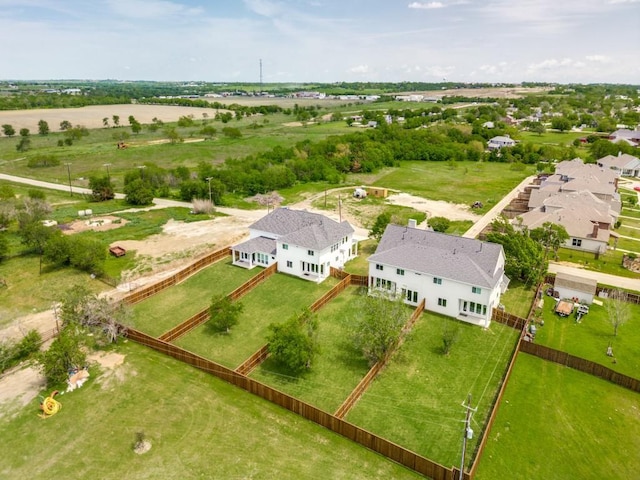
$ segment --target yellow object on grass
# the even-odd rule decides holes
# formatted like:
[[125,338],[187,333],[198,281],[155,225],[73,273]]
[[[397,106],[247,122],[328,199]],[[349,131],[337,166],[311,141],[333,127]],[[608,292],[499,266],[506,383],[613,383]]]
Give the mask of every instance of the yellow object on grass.
[[62,407],[62,404],[53,398],[58,394],[58,391],[54,391],[51,395],[45,398],[41,404],[40,407],[43,413],[39,415],[42,418],[48,418],[53,415],[59,412]]

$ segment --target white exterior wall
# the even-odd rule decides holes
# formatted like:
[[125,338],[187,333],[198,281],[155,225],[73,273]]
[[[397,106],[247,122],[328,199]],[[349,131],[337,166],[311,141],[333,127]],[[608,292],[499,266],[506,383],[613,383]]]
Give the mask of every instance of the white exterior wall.
[[566,299],[577,298],[580,303],[592,304],[593,300],[593,295],[588,293],[565,287],[554,287],[555,291],[557,291],[560,299]]
[[[607,246],[604,242],[593,239],[587,239],[576,237],[572,237],[565,242],[564,246],[567,248],[582,251],[590,252],[592,253],[598,251],[602,253],[606,252]],[[581,246],[573,246],[572,243],[574,238],[581,240]]]
[[[425,309],[481,326],[488,327],[490,323],[492,309],[498,306],[500,294],[499,284],[495,289],[482,288],[479,294],[472,292],[472,285],[462,283],[442,278],[440,284],[434,283],[434,276],[404,269],[404,275],[398,274],[397,268],[382,264],[383,270],[378,270],[372,261],[369,265],[369,291],[374,292],[377,287],[376,277],[392,283],[390,291],[396,295],[401,295],[403,290],[417,292],[417,301],[408,301],[405,295],[405,303],[416,306],[424,297],[425,301]],[[485,305],[487,309],[478,314],[470,311],[471,303]],[[446,306],[439,305],[439,299],[446,300]],[[463,301],[467,302],[467,312],[463,311]]]

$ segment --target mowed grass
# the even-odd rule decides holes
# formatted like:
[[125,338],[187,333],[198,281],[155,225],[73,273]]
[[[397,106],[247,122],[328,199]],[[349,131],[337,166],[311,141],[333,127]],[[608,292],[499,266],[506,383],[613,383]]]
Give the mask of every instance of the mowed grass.
[[[448,467],[460,464],[461,438],[465,411],[461,404],[467,400],[467,394],[472,393],[472,406],[478,409],[473,418],[472,429],[477,433],[469,443],[465,464],[469,465],[476,444],[518,337],[516,330],[494,322],[487,330],[431,313],[424,313],[401,349],[347,416],[347,420]],[[442,341],[444,325],[455,321],[459,327],[459,339],[447,356],[442,353]]]
[[202,325],[175,341],[178,346],[231,368],[235,368],[266,343],[268,332],[268,325],[272,323],[281,323],[300,313],[338,282],[330,277],[320,284],[304,281],[296,277],[283,274],[274,274],[239,300],[244,308],[237,323],[228,334],[213,333],[206,323]]
[[519,354],[477,471],[476,480],[490,480],[505,478],[526,480],[571,479],[591,480],[635,478],[640,466],[640,395],[598,378],[525,354]]
[[6,281],[6,286],[0,288],[0,327],[7,325],[17,318],[28,314],[51,309],[54,303],[58,302],[66,291],[78,285],[86,286],[93,294],[108,290],[112,287],[96,279],[92,279],[88,273],[69,268],[50,269],[45,264],[40,275],[40,260],[38,255],[24,255],[3,260],[0,264],[0,277]]
[[[375,478],[418,479],[422,477],[326,429],[205,373],[171,358],[130,342],[116,347],[116,352],[125,355],[124,363],[115,369],[101,372],[96,368],[91,369],[91,378],[81,389],[58,397],[64,408],[53,417],[45,420],[38,417],[38,398],[23,407],[3,405],[0,439],[4,449],[0,458],[0,477],[8,479],[83,479],[92,478],[108,480],[133,479],[185,479],[200,478],[225,480],[246,478],[265,479],[370,479]],[[143,432],[152,448],[144,454],[135,454],[132,447],[138,432]]]
[[[576,322],[575,313],[568,317],[560,317],[553,312],[556,302],[550,297],[545,297],[545,305],[543,310],[544,326],[538,328],[535,341],[540,344],[548,346],[601,364],[613,370],[640,379],[640,305],[628,304],[629,312],[628,321],[619,327],[617,336],[613,335],[614,331],[605,305],[601,306],[592,304],[587,315],[583,316],[580,323]],[[608,345],[611,345],[616,363],[606,354]]]
[[580,265],[589,270],[630,278],[640,278],[640,274],[631,271],[626,269],[622,266],[623,252],[618,250],[609,250],[604,254],[600,255],[596,260],[594,253],[581,251],[565,248],[560,248],[558,252],[558,261],[575,263]]
[[355,349],[349,339],[350,330],[349,325],[358,301],[362,294],[356,287],[350,287],[320,310],[317,315],[319,325],[317,338],[319,350],[314,359],[311,370],[298,377],[291,377],[286,370],[281,369],[270,357],[251,374],[252,378],[302,400],[330,413],[334,413],[369,370],[368,364],[360,352]]
[[500,296],[500,301],[505,307],[505,311],[523,318],[527,318],[532,305],[536,289],[536,287],[528,285],[516,280],[512,280],[506,292]]
[[532,168],[521,170],[512,170],[508,164],[501,163],[455,162],[452,167],[449,162],[436,162],[406,161],[389,173],[383,175],[376,180],[374,185],[399,190],[433,200],[440,200],[469,205],[476,201],[481,201],[485,206],[477,212],[482,213],[487,211],[525,178],[534,173]]
[[204,309],[208,308],[214,295],[228,294],[262,270],[258,268],[250,270],[232,265],[231,257],[218,262],[200,271],[179,284],[166,289],[131,307],[133,314],[131,321],[134,327],[153,336],[158,336]]

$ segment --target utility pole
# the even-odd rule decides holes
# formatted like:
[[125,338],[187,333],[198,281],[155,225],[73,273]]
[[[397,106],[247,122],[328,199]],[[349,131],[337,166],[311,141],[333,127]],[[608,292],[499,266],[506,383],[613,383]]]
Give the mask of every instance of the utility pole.
[[212,177],[207,177],[206,179],[208,183],[209,197],[210,203],[214,203],[212,202],[212,198],[211,183]]
[[339,220],[341,224],[342,222],[342,216],[341,209],[342,205],[341,196],[339,193],[339,198],[338,202],[339,208]]
[[65,163],[66,167],[67,165],[68,176],[69,188],[70,192],[70,196],[73,196],[71,181],[70,168],[71,163]]
[[110,179],[110,175],[109,166],[113,165],[110,163],[106,163],[102,165],[106,167],[106,168],[108,180],[109,185],[111,184]]
[[470,423],[472,414],[476,412],[477,408],[471,408],[471,393],[468,393],[467,404],[462,403],[462,407],[466,409],[466,417],[464,421],[465,425],[463,436],[461,462],[459,477],[459,480],[463,480],[464,474],[464,468],[466,449],[467,440],[472,438],[473,434],[473,431],[470,427]]

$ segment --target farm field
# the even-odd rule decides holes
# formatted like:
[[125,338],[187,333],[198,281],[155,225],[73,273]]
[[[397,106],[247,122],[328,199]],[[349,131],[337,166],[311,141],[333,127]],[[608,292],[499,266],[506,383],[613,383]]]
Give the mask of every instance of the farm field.
[[[112,367],[91,367],[91,377],[80,390],[57,397],[64,407],[60,412],[46,421],[38,417],[38,398],[25,405],[2,405],[0,412],[3,424],[0,434],[4,454],[0,455],[0,477],[10,479],[47,479],[54,478],[75,479],[98,478],[107,480],[155,478],[172,479],[207,478],[214,479],[265,478],[292,479],[356,479],[389,478],[409,480],[422,477],[348,440],[283,409],[180,362],[128,341],[105,354],[116,357]],[[133,453],[137,432],[142,432],[152,448],[144,454]]]
[[135,328],[156,337],[186,320],[200,311],[209,308],[213,295],[228,294],[262,270],[260,267],[250,270],[233,266],[231,258],[226,258],[198,272],[179,284],[164,290],[137,304],[132,306],[132,323]]
[[533,356],[521,353],[517,359],[477,471],[476,480],[491,480],[508,477],[517,480],[578,478],[585,480],[618,479],[631,479],[640,468],[640,404],[640,395],[608,382],[560,365],[545,361]]
[[[601,364],[613,370],[635,378],[640,378],[640,305],[628,304],[630,314],[627,322],[618,328],[618,335],[614,336],[613,326],[610,322],[606,307],[593,304],[589,307],[589,312],[578,324],[574,314],[568,317],[560,317],[553,312],[556,303],[553,298],[545,296],[545,305],[543,311],[544,326],[538,328],[535,341],[540,344],[548,346]],[[612,346],[616,362],[612,363],[612,358],[606,355],[608,345]]]
[[[317,313],[319,327],[317,337],[319,352],[315,357],[311,370],[298,378],[290,377],[269,358],[252,373],[250,377],[313,405],[332,414],[347,397],[369,370],[367,362],[360,352],[356,351],[349,340],[349,325],[353,315],[353,311],[362,292],[357,287],[350,287],[330,302]],[[406,309],[409,316],[410,310]]]
[[212,333],[206,323],[196,328],[184,336],[177,339],[174,343],[180,347],[231,368],[235,368],[265,344],[269,323],[281,323],[300,313],[337,283],[336,279],[330,277],[320,284],[306,281],[284,274],[276,273],[257,286],[238,301],[244,306],[237,325],[227,334]]
[[[345,418],[349,421],[448,467],[460,465],[460,442],[465,410],[461,406],[468,393],[472,393],[472,405],[479,408],[473,417],[472,427],[476,434],[469,443],[465,463],[468,467],[475,446],[519,335],[517,330],[495,322],[486,330],[428,312],[421,316],[409,337],[375,381]],[[451,326],[452,321],[458,327],[458,339],[448,355],[442,354],[442,339],[445,326]]]

